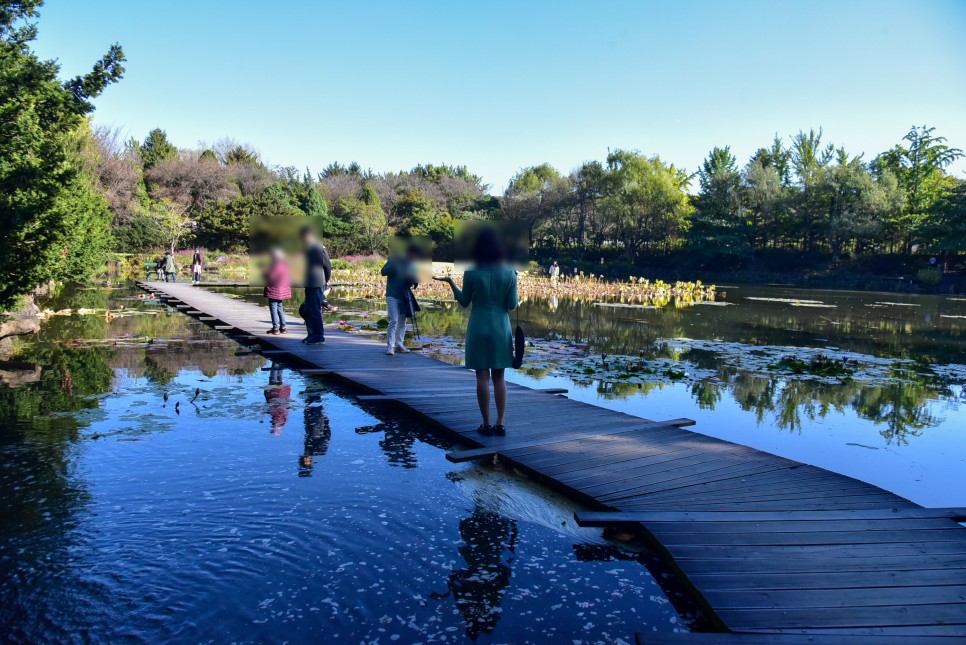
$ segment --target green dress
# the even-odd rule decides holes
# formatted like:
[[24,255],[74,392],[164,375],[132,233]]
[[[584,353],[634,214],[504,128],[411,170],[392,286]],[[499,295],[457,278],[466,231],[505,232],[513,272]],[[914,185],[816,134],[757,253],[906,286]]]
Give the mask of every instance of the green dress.
[[509,311],[517,307],[518,303],[516,272],[505,266],[496,266],[465,271],[462,290],[454,285],[455,298],[464,308],[472,305],[465,342],[465,367],[475,370],[511,368],[513,358],[513,339]]

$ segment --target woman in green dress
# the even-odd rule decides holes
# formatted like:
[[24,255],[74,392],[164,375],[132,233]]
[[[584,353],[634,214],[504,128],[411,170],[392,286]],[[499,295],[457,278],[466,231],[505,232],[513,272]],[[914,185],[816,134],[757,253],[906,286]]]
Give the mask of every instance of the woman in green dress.
[[[483,435],[506,435],[505,420],[507,392],[504,370],[513,364],[513,340],[509,311],[518,307],[517,280],[515,271],[504,263],[504,251],[498,235],[493,229],[484,229],[479,233],[473,248],[474,268],[464,273],[462,290],[450,276],[433,278],[450,284],[457,302],[464,307],[472,306],[465,341],[465,365],[476,372],[476,393],[483,421],[478,430]],[[497,414],[496,425],[490,425],[489,402],[489,383],[492,379]]]

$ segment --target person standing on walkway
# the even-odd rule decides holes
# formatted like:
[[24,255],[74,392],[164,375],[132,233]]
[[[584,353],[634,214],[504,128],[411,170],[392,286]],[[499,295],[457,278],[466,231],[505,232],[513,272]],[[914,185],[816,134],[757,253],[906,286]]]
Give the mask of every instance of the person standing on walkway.
[[381,274],[387,278],[386,289],[386,300],[388,317],[387,340],[387,355],[392,355],[397,352],[406,353],[410,351],[404,345],[406,329],[406,319],[412,309],[409,304],[410,292],[410,286],[416,282],[414,261],[415,250],[411,247],[404,255],[400,253],[388,259],[381,270]]
[[169,251],[165,253],[164,261],[165,282],[176,282],[176,277],[177,267],[172,253]]
[[[450,276],[433,278],[448,283],[452,289],[457,302],[464,307],[472,306],[465,341],[465,366],[476,371],[476,394],[483,422],[477,429],[482,435],[506,435],[505,419],[507,396],[505,369],[513,365],[513,339],[509,311],[518,307],[517,278],[515,271],[505,264],[505,252],[497,232],[491,228],[483,228],[474,243],[472,254],[475,268],[464,272],[462,290]],[[489,401],[489,383],[491,379],[497,411],[496,425],[490,426]]]
[[201,274],[203,266],[203,258],[200,246],[196,247],[192,259],[192,278],[194,283],[200,283],[202,279]]
[[309,345],[316,345],[325,343],[322,313],[324,298],[323,293],[331,277],[331,263],[327,250],[315,237],[314,232],[311,226],[304,226],[301,231],[301,235],[306,254],[306,269],[305,288],[306,296],[304,306],[307,335],[302,342]]
[[291,288],[290,269],[282,251],[278,249],[273,249],[271,263],[265,275],[266,284],[264,294],[267,299],[272,322],[272,327],[268,333],[273,335],[287,333],[286,320],[283,306],[285,301],[291,298]]
[[549,276],[553,285],[556,285],[558,281],[560,273],[560,267],[556,259],[552,264],[549,269]]

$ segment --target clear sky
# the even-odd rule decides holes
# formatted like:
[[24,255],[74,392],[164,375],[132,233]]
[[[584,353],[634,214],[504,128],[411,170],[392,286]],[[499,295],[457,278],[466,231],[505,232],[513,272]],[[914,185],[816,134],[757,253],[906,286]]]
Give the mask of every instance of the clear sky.
[[152,127],[163,127],[178,146],[190,147],[228,137],[255,145],[268,163],[320,170],[331,161],[355,162],[378,171],[406,169],[427,161],[465,164],[499,191],[519,168],[547,161],[565,173],[588,159],[603,159],[609,147],[639,149],[695,171],[713,145],[730,145],[742,164],[756,148],[803,129],[824,127],[826,140],[870,156],[897,143],[913,124],[931,124],[955,146],[966,149],[966,0],[709,1],[389,1],[121,0],[48,0],[40,19],[39,53],[62,62],[64,76],[84,72],[115,41],[122,43],[128,59],[126,77],[97,100],[96,123],[122,127],[127,134],[141,139]]

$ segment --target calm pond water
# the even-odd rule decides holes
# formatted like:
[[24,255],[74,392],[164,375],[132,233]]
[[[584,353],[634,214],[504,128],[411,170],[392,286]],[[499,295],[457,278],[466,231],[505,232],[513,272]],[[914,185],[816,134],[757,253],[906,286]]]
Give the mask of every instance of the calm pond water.
[[3,642],[464,642],[632,642],[635,630],[685,630],[691,621],[689,605],[643,548],[606,541],[597,530],[580,529],[572,523],[574,504],[512,473],[484,466],[449,464],[442,455],[449,446],[389,407],[361,404],[351,394],[276,366],[200,323],[139,298],[134,288],[81,290],[48,304],[52,309],[126,309],[110,321],[102,314],[54,316],[38,336],[17,341],[0,387],[0,622]]
[[[523,370],[509,372],[509,379],[528,385],[569,388],[573,398],[651,418],[692,417],[698,422],[693,430],[850,475],[929,506],[966,506],[966,489],[960,482],[966,467],[966,298],[798,289],[748,285],[721,287],[716,302],[657,309],[615,302],[532,299],[522,304],[520,319],[533,343]],[[467,316],[452,301],[428,302],[418,321],[426,351],[459,364]],[[361,333],[372,333],[385,312],[382,301],[354,298],[350,289],[332,295],[342,309],[333,319],[343,319]],[[234,288],[234,294],[257,302],[255,290]],[[507,420],[512,425],[512,400]]]

